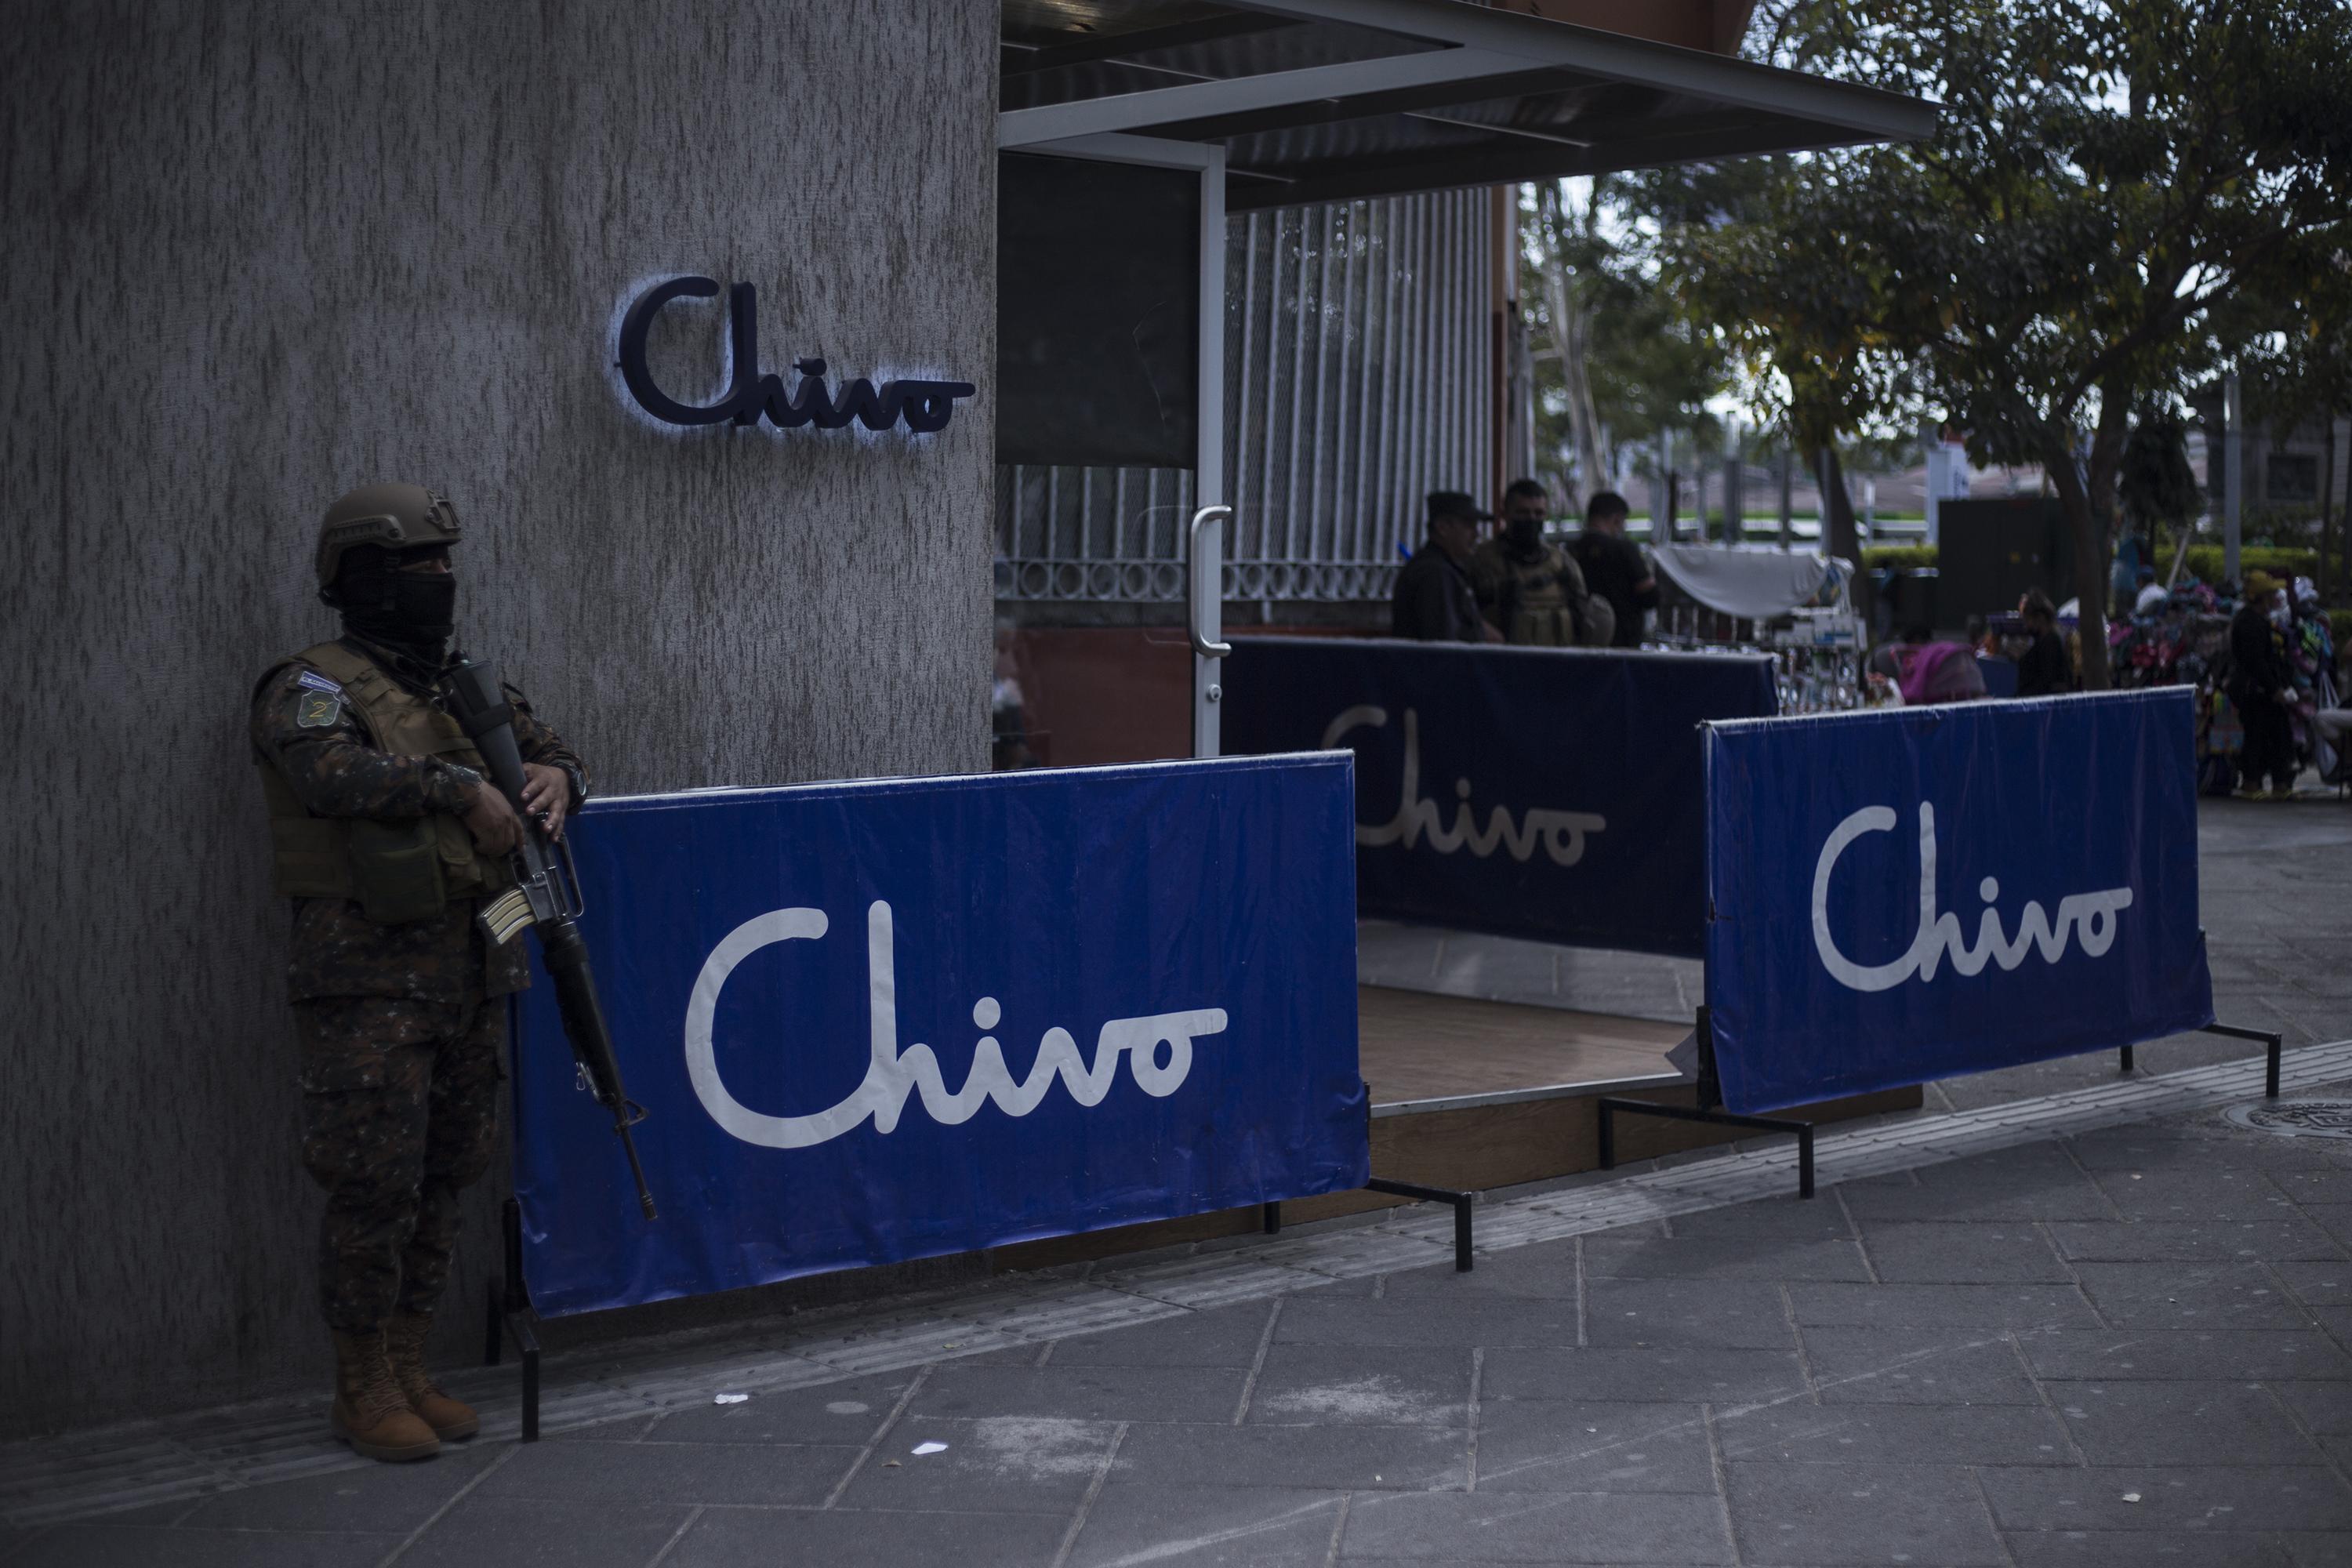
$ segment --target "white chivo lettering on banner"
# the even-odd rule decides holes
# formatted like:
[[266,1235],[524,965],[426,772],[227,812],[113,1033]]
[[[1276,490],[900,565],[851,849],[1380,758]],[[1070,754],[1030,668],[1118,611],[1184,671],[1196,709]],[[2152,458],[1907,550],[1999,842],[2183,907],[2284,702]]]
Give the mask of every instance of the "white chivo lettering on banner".
[[1899,818],[1893,807],[1867,806],[1847,816],[1826,839],[1816,866],[1810,904],[1814,945],[1824,967],[1843,985],[1865,993],[1885,991],[1913,978],[1932,982],[1944,959],[1962,976],[1975,976],[1990,962],[2005,972],[2016,970],[2029,952],[2038,948],[2044,963],[2055,964],[2065,952],[2071,933],[2089,958],[2106,954],[2116,937],[2120,913],[2133,905],[2134,892],[2128,886],[2062,897],[2053,921],[2037,900],[2025,903],[2013,936],[2004,932],[1995,903],[2000,894],[1997,879],[1987,876],[1978,887],[1984,907],[1973,948],[1967,942],[1958,913],[1937,910],[1937,849],[1933,806],[1924,801],[1918,807],[1919,889],[1917,926],[1907,950],[1895,961],[1878,965],[1860,965],[1842,954],[1831,932],[1828,911],[1831,883],[1839,858],[1862,835],[1895,830]]
[[[1507,806],[1496,805],[1484,829],[1478,827],[1469,799],[1473,788],[1468,778],[1456,779],[1457,807],[1453,826],[1445,826],[1438,802],[1418,798],[1421,763],[1416,710],[1407,709],[1404,715],[1403,755],[1399,805],[1389,822],[1376,826],[1357,825],[1356,843],[1369,847],[1398,843],[1410,851],[1423,837],[1436,853],[1450,854],[1466,847],[1475,858],[1486,858],[1501,847],[1517,861],[1528,862],[1539,842],[1551,860],[1561,867],[1575,866],[1585,851],[1587,836],[1605,830],[1606,821],[1600,815],[1532,807],[1517,822]],[[1342,737],[1357,728],[1381,728],[1388,722],[1387,710],[1371,704],[1344,710],[1328,727],[1320,742],[1323,750],[1339,749]]]
[[[693,987],[686,1016],[683,1043],[690,1081],[706,1111],[730,1134],[746,1142],[783,1149],[808,1147],[837,1138],[871,1118],[878,1133],[893,1131],[910,1096],[919,1092],[925,1110],[938,1123],[960,1126],[991,1100],[1009,1117],[1025,1117],[1040,1104],[1058,1076],[1076,1103],[1091,1109],[1108,1097],[1124,1053],[1136,1085],[1150,1097],[1165,1098],[1183,1083],[1192,1067],[1193,1039],[1223,1032],[1228,1022],[1223,1009],[1208,1008],[1108,1020],[1099,1028],[1092,1065],[1087,1065],[1072,1035],[1059,1026],[1045,1030],[1027,1079],[1013,1079],[996,1038],[984,1034],[976,1044],[971,1068],[961,1090],[948,1090],[936,1055],[925,1043],[898,1050],[891,908],[878,900],[868,910],[868,1000],[870,1058],[865,1079],[849,1096],[824,1110],[803,1116],[773,1116],[753,1111],[732,1098],[717,1068],[713,1026],[720,994],[733,970],[751,954],[777,942],[824,937],[828,920],[821,910],[793,907],[761,915],[735,928],[709,955]],[[994,997],[982,997],[972,1009],[973,1022],[984,1032],[998,1025],[1002,1010]]]

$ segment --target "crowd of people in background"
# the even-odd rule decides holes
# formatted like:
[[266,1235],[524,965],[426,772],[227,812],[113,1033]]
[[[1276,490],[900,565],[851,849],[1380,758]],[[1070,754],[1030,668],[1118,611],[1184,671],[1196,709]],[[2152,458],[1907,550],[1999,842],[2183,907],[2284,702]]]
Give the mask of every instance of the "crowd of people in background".
[[[2200,688],[2200,759],[2208,764],[2208,786],[2267,799],[2288,798],[2307,763],[2329,784],[2352,781],[2352,707],[2340,705],[2345,683],[2328,624],[2307,581],[2282,583],[2259,569],[2246,575],[2224,638],[2217,634],[2231,602],[2201,583],[2168,588],[2132,548],[2116,552],[2109,659],[2118,686],[2189,684]],[[1582,531],[1560,542],[1549,536],[1552,499],[1539,481],[1521,478],[1506,488],[1498,513],[1485,510],[1465,491],[1437,491],[1428,495],[1425,540],[1398,575],[1392,600],[1392,636],[1419,640],[1563,647],[1640,647],[1661,593],[1645,552],[1624,534],[1629,508],[1622,495],[1601,490],[1585,506]],[[2013,616],[1973,617],[1961,640],[1916,626],[1870,654],[1863,677],[1869,701],[1909,704],[2062,695],[2081,685],[2073,611],[2037,587],[2023,594]],[[2000,690],[1988,689],[1986,668],[2000,671]]]

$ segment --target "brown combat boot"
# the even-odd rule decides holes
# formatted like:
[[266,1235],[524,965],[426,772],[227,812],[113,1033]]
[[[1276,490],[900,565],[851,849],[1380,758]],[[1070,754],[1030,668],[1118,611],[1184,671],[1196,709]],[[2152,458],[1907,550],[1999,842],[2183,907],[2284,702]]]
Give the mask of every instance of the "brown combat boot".
[[330,1413],[332,1430],[363,1457],[394,1462],[428,1458],[439,1451],[440,1443],[432,1428],[411,1409],[387,1363],[383,1335],[333,1333],[337,1359],[336,1396]]
[[479,1432],[479,1417],[470,1406],[435,1386],[425,1366],[422,1349],[432,1321],[426,1317],[404,1314],[395,1316],[385,1332],[385,1347],[393,1378],[405,1398],[408,1408],[427,1424],[438,1438],[447,1440],[467,1439]]

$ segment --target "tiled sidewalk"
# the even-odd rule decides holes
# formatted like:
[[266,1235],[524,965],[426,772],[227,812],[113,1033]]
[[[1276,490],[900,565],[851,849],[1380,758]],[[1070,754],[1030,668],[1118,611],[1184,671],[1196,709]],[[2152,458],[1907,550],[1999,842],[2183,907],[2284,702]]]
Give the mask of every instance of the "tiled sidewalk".
[[[2352,1561],[2352,1143],[2273,1137],[2224,1123],[2217,1106],[2251,1098],[2248,1068],[2233,1066],[1824,1138],[1822,1197],[1731,1202],[1787,1183],[1786,1152],[1757,1152],[1496,1203],[1483,1216],[1479,1268],[1465,1277],[1438,1262],[1443,1217],[1335,1228],[1034,1284],[992,1320],[944,1307],[838,1342],[831,1362],[705,1345],[608,1384],[663,1406],[521,1446],[494,1435],[425,1466],[353,1468],[3,1537],[8,1568],[71,1563],[1320,1563],[1363,1561],[1706,1563],[2313,1563]],[[1125,1327],[1056,1333],[1087,1289],[1155,1314]],[[2350,1045],[2290,1055],[2291,1093],[2352,1069]],[[594,1378],[587,1365],[551,1369],[556,1387]],[[758,1390],[723,1407],[711,1391]]]

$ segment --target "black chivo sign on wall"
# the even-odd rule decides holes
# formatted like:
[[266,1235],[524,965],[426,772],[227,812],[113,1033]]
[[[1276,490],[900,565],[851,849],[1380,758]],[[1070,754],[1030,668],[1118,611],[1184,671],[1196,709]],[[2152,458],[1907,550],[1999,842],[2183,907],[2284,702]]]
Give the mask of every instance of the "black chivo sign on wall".
[[975,385],[961,381],[893,379],[877,388],[863,376],[845,384],[835,395],[825,386],[825,363],[820,359],[796,359],[797,383],[788,393],[782,376],[759,372],[756,294],[752,284],[740,281],[728,289],[731,382],[724,397],[702,407],[678,402],[660,390],[647,363],[647,336],[656,315],[675,299],[710,299],[721,290],[716,279],[688,275],[656,283],[636,297],[624,315],[618,340],[618,367],[631,396],[651,417],[676,426],[697,426],[729,422],[749,426],[764,415],[776,427],[837,429],[857,421],[872,431],[887,430],[902,420],[910,432],[940,431],[950,421],[956,399],[973,395]]

